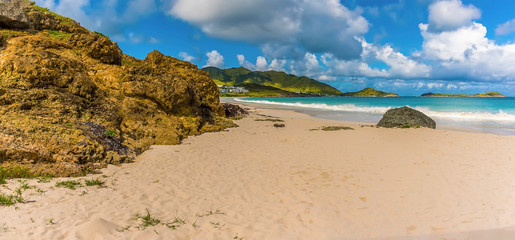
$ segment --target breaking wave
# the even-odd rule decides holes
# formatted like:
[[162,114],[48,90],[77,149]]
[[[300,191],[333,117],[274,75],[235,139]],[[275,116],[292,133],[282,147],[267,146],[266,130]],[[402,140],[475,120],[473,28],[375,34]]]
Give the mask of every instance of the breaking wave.
[[[235,98],[235,101],[261,104],[285,106],[309,109],[327,110],[331,111],[354,112],[383,114],[392,107],[358,106],[352,104],[330,105],[323,103],[298,103],[278,102],[263,100],[250,100],[238,98]],[[464,121],[490,121],[515,122],[515,115],[504,112],[501,109],[498,113],[480,112],[451,112],[435,111],[425,107],[413,107],[431,117],[445,119]]]

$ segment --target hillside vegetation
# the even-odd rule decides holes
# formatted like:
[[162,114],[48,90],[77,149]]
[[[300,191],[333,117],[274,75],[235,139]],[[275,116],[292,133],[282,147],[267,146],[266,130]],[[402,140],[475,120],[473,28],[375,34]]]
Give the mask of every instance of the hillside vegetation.
[[[307,77],[301,77],[282,72],[272,71],[251,71],[242,67],[237,68],[221,69],[214,67],[207,67],[202,69],[210,74],[211,78],[219,85],[236,86],[246,86],[250,92],[246,95],[267,96],[269,93],[272,97],[277,95],[286,96],[297,95],[301,93],[307,94],[326,95],[342,95],[340,91],[329,85]],[[241,96],[246,94],[237,94]],[[260,87],[265,86],[269,88]]]
[[394,93],[380,91],[372,88],[365,88],[365,89],[355,92],[348,92],[343,94],[343,96],[362,97],[398,97],[400,96]]

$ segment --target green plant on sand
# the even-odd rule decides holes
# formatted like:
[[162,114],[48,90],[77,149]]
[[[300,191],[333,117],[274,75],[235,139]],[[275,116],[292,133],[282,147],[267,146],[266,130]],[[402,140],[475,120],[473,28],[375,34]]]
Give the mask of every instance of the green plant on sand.
[[98,186],[100,187],[104,186],[105,182],[99,179],[89,179],[91,180],[85,179],[85,182],[86,186]]
[[13,205],[17,203],[20,203],[24,201],[21,195],[15,194],[17,195],[8,195],[0,193],[0,206],[9,206]]
[[136,227],[140,230],[143,230],[151,226],[155,226],[161,223],[161,220],[158,219],[151,216],[151,215],[147,208],[146,213],[147,211],[146,215],[144,215],[136,214],[136,220],[141,220],[141,224]]
[[13,178],[31,178],[35,177],[33,173],[27,168],[16,166],[14,167],[8,168],[0,167],[0,184],[4,184],[6,183],[6,179]]
[[315,131],[319,130],[326,131],[330,131],[347,130],[355,130],[354,128],[346,126],[323,126],[323,127],[312,129],[309,130],[311,131]]
[[82,185],[80,180],[68,180],[66,181],[58,181],[55,185],[56,187],[67,188],[72,190],[76,190],[77,187],[81,187]]

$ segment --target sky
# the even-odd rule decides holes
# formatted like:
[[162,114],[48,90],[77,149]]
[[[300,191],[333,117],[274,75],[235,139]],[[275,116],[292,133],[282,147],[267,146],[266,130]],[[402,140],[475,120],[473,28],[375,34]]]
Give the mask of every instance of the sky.
[[104,33],[117,43],[125,53],[141,59],[155,49],[167,55],[191,62],[201,67],[212,66],[221,68],[242,67],[258,71],[275,70],[313,78],[335,87],[342,91],[354,91],[369,87],[409,96],[419,95],[426,92],[449,93],[476,93],[490,91],[498,91],[509,96],[515,96],[515,2],[511,0],[486,1],[482,0],[36,0],[37,4],[65,16],[75,19],[90,30]]

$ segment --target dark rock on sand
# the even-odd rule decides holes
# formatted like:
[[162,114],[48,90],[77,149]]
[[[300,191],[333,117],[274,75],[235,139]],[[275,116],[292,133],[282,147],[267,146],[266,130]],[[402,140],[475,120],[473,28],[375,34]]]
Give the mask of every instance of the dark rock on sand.
[[222,105],[224,108],[226,117],[241,117],[245,116],[249,114],[248,111],[238,105],[233,104],[229,103],[222,103]]
[[400,108],[391,109],[386,112],[383,117],[377,125],[379,127],[393,128],[400,127],[404,128],[417,127],[425,127],[435,129],[436,125],[435,121],[423,113],[414,109],[407,107],[402,107]]
[[279,128],[284,128],[285,126],[285,124],[274,124],[274,127]]

